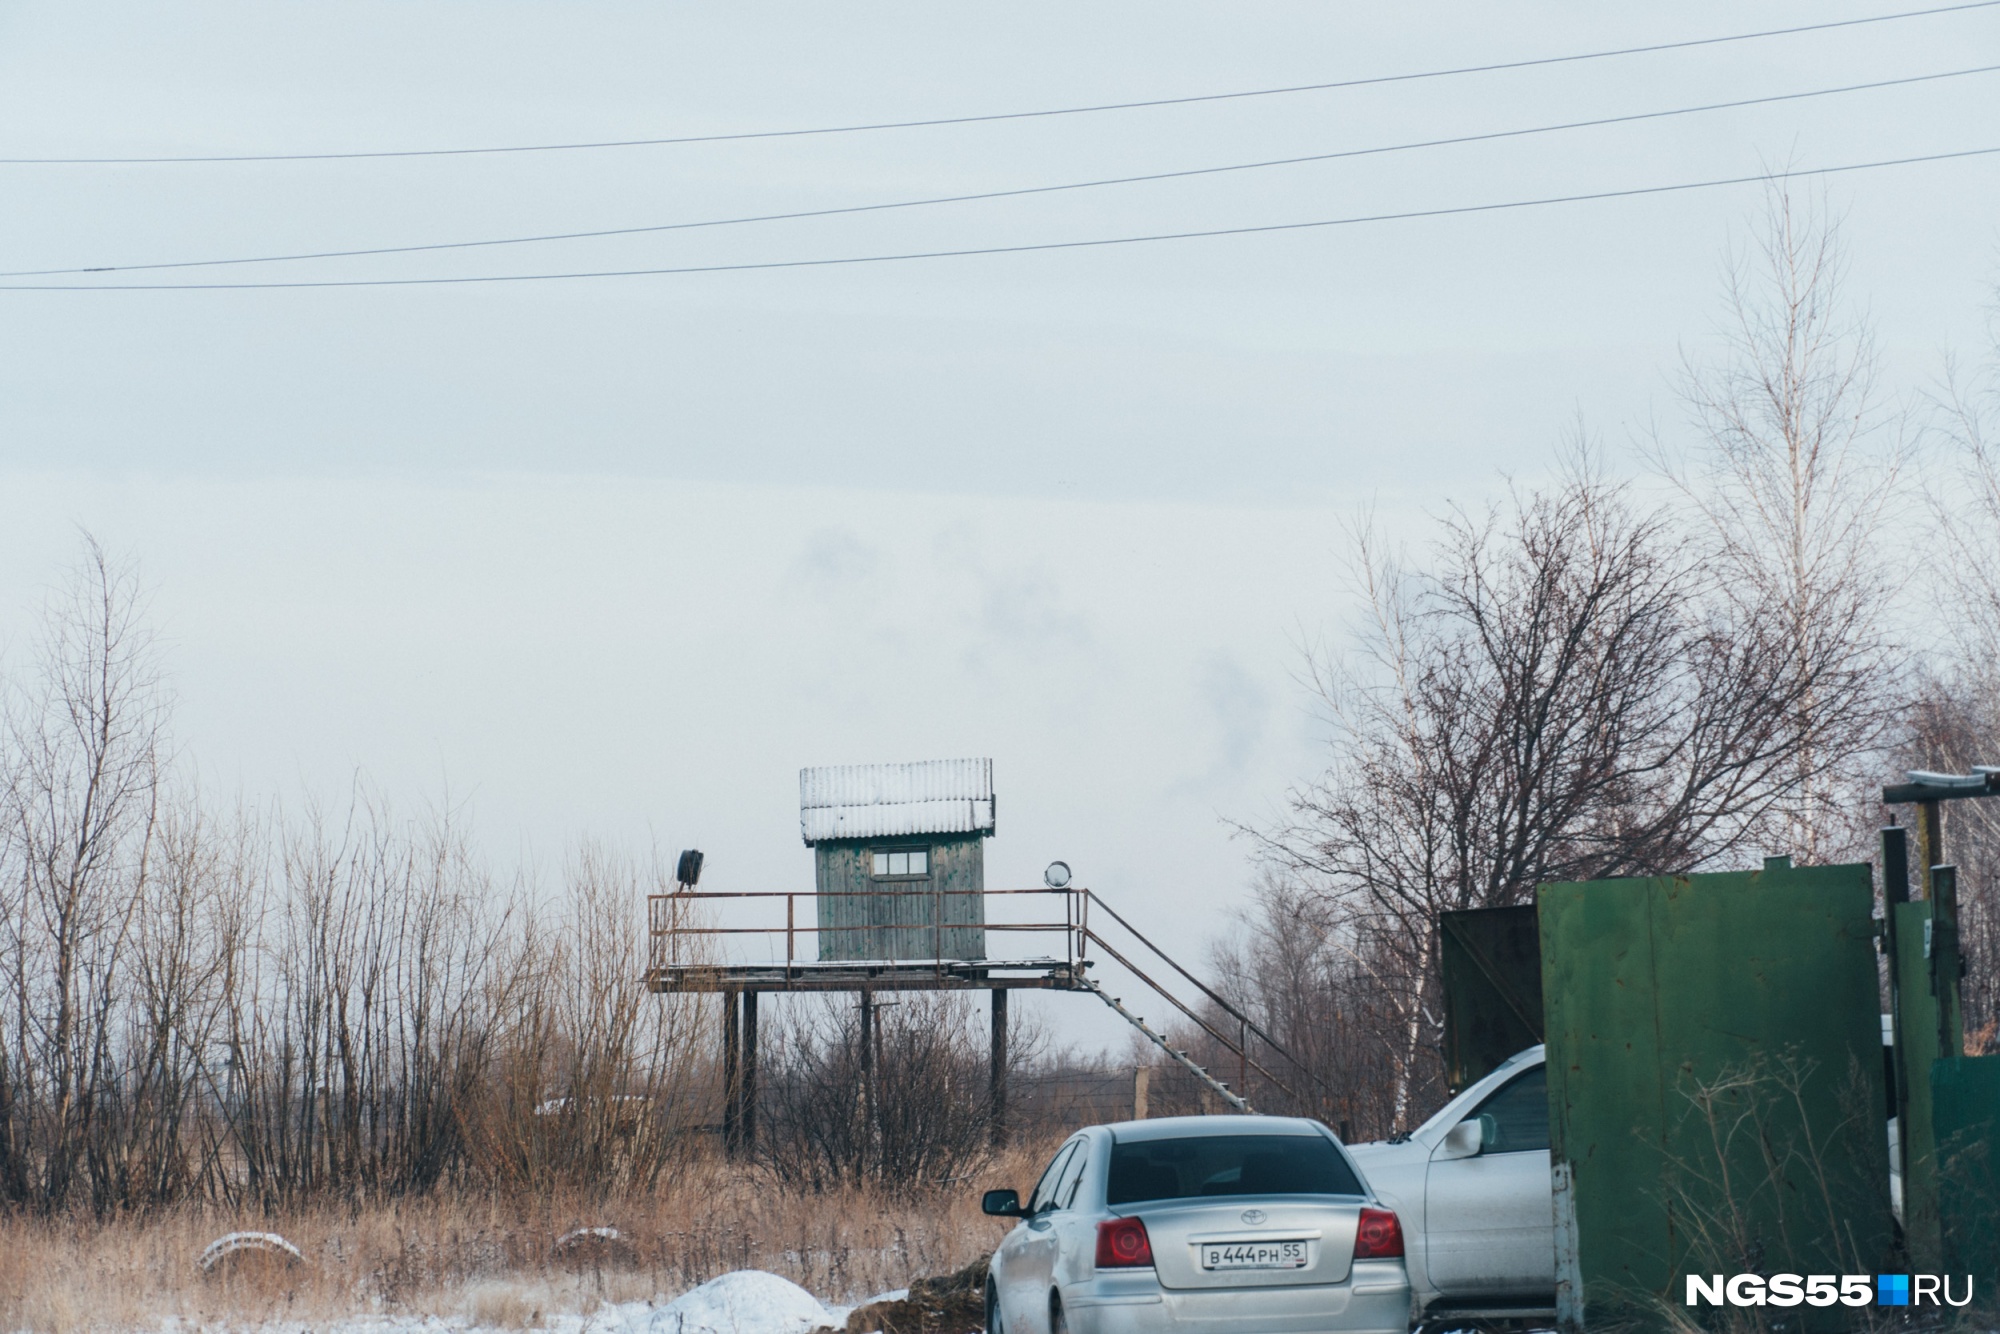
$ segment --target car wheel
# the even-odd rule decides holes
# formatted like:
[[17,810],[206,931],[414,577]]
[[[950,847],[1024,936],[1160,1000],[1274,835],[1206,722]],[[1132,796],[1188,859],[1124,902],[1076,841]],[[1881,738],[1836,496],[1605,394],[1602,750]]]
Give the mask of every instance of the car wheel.
[[985,1334],[1002,1334],[1001,1315],[997,1287],[989,1280],[985,1288],[984,1299]]
[[1069,1334],[1066,1316],[1059,1295],[1052,1292],[1050,1301],[1049,1325],[1051,1334]]

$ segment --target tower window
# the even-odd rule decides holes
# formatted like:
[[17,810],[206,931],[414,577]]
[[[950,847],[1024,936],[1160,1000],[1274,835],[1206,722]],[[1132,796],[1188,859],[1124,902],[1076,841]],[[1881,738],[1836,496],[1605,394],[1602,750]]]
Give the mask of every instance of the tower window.
[[879,877],[928,876],[928,849],[913,850],[875,851],[872,855],[872,876]]

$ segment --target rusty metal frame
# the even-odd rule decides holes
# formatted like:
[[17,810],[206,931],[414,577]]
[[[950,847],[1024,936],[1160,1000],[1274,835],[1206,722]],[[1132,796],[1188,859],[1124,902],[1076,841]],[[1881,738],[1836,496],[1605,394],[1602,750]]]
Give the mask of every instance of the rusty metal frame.
[[[1072,885],[1062,888],[971,890],[688,891],[648,896],[649,960],[645,983],[655,992],[709,992],[739,990],[808,991],[1022,989],[1093,991],[1123,1014],[1123,1007],[1086,978],[1094,945],[1236,1059],[1241,1087],[1253,1071],[1290,1097],[1299,1097],[1290,1085],[1251,1055],[1249,1037],[1254,1035],[1325,1091],[1325,1081],[1253,1020],[1165,952],[1092,890]],[[1062,918],[1022,923],[978,923],[977,930],[1063,935],[1061,955],[1022,959],[805,961],[798,958],[798,936],[862,928],[801,926],[796,909],[799,898],[886,896],[926,897],[934,904],[932,921],[869,923],[868,930],[932,929],[941,949],[945,897],[1060,897]],[[664,943],[681,937],[775,936],[781,929],[785,939],[785,960],[743,964],[673,964]],[[1239,1030],[1234,1039],[1167,988],[1092,925],[1092,906],[1194,988]],[[784,927],[691,925],[674,922],[673,910],[703,901],[784,899]]]
[[[1074,890],[979,890],[688,891],[648,896],[649,958],[645,981],[655,992],[718,991],[747,986],[775,990],[808,990],[1014,988],[1070,989],[1086,963],[1079,957]],[[931,930],[941,953],[942,930],[968,928],[981,930],[1049,934],[1061,932],[1065,942],[1062,956],[1019,959],[846,960],[822,961],[799,959],[799,936],[851,930]],[[796,909],[800,897],[925,898],[933,904],[933,920],[834,926],[800,925]],[[1020,923],[952,924],[941,920],[945,897],[1059,895],[1066,899],[1062,919]],[[785,960],[745,964],[674,963],[664,944],[670,940],[700,937],[773,936],[783,932]],[[784,927],[690,924],[674,921],[679,909],[699,902],[784,899]]]

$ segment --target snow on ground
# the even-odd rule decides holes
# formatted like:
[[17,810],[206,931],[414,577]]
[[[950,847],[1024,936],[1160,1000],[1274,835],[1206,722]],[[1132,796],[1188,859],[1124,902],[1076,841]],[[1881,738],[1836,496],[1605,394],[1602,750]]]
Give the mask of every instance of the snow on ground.
[[[540,1328],[547,1334],[810,1334],[816,1330],[841,1330],[852,1307],[826,1306],[806,1290],[777,1275],[756,1269],[726,1273],[668,1301],[658,1299],[605,1304],[589,1314],[549,1314]],[[481,1334],[492,1328],[465,1317],[399,1316],[373,1314],[326,1322],[276,1322],[258,1327],[258,1334]],[[166,1334],[192,1334],[195,1324],[171,1319],[162,1326]],[[904,1295],[897,1292],[867,1299],[873,1301]]]
[[816,1329],[838,1326],[841,1322],[808,1291],[778,1276],[763,1271],[739,1270],[720,1276],[659,1307],[638,1303],[603,1308],[583,1325],[581,1334],[809,1334]]

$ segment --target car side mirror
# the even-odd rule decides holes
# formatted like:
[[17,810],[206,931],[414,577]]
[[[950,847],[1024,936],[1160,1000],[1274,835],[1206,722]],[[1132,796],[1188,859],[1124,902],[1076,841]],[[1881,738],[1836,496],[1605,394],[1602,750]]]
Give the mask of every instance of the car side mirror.
[[1479,1155],[1484,1146],[1483,1122],[1491,1118],[1480,1117],[1465,1120],[1449,1128],[1434,1157],[1446,1161],[1470,1158]]
[[1501,1139],[1497,1118],[1490,1114],[1482,1114],[1477,1118],[1481,1131],[1481,1153],[1495,1149],[1499,1144]]
[[987,1215],[1005,1217],[1026,1217],[1026,1212],[1021,1205],[1017,1190],[1012,1189],[987,1190],[982,1197],[982,1212]]

